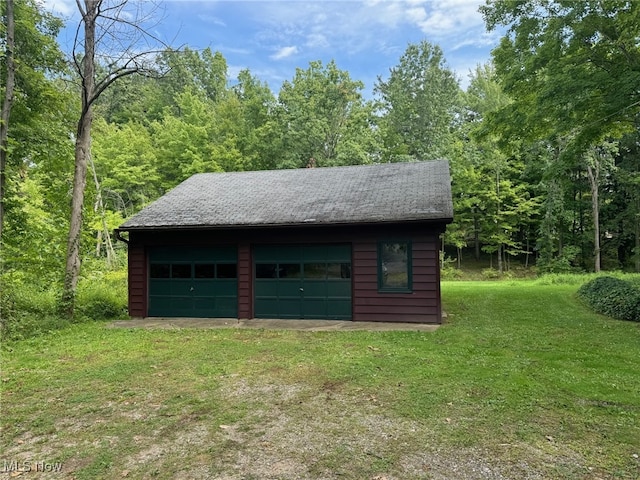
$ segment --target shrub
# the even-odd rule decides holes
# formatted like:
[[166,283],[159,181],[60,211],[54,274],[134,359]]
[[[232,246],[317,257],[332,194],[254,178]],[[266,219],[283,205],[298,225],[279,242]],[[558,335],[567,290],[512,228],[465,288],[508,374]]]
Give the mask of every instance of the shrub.
[[90,278],[84,279],[80,282],[78,289],[76,307],[77,313],[84,317],[93,320],[111,319],[127,315],[127,293],[126,270],[112,272],[100,273]]
[[640,321],[640,289],[634,287],[631,282],[607,276],[603,276],[590,281],[584,284],[578,291],[578,296],[594,310],[599,313],[623,320]]
[[55,285],[39,286],[36,280],[19,272],[13,271],[3,274],[0,278],[2,285],[2,290],[0,294],[0,335],[3,340],[17,340],[31,337],[66,326],[69,322],[57,315],[56,304],[59,294]]

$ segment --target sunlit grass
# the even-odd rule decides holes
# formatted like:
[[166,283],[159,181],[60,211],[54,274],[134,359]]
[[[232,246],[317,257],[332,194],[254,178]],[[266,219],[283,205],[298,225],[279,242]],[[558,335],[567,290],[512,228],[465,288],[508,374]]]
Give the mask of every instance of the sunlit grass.
[[[315,332],[259,330],[132,330],[107,328],[104,324],[82,324],[4,347],[2,377],[2,450],[18,456],[40,451],[50,461],[59,460],[72,467],[74,478],[121,478],[124,470],[137,477],[173,478],[185,462],[208,464],[210,474],[226,471],[243,445],[219,438],[218,425],[233,425],[256,436],[266,428],[261,422],[275,406],[273,394],[255,394],[268,386],[293,389],[290,395],[277,399],[277,407],[304,425],[305,419],[322,418],[325,398],[329,409],[334,395],[350,413],[372,409],[392,422],[411,422],[423,429],[394,443],[389,438],[376,454],[357,452],[339,439],[362,428],[348,414],[336,428],[334,442],[313,459],[301,450],[298,460],[308,466],[309,477],[339,468],[341,478],[360,478],[380,472],[397,472],[402,454],[436,447],[452,451],[482,448],[497,466],[529,464],[544,478],[638,478],[640,439],[640,374],[637,369],[640,340],[639,324],[613,320],[591,313],[576,300],[574,282],[506,281],[502,282],[444,282],[442,291],[448,322],[436,332]],[[140,458],[187,428],[206,425],[209,433],[191,447],[165,453],[153,476],[149,464],[123,465],[123,458]],[[246,385],[249,393],[230,402],[222,393],[230,385]],[[46,439],[35,449],[32,439]],[[430,445],[423,444],[428,429]]]

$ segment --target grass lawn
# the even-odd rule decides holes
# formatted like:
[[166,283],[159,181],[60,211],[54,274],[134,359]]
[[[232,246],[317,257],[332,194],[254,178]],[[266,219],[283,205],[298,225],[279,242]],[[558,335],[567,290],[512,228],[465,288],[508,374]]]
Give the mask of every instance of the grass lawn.
[[61,478],[292,479],[296,478],[377,479],[640,479],[640,324],[613,320],[591,313],[574,299],[577,286],[515,282],[445,282],[442,287],[448,323],[435,332],[314,332],[224,329],[212,330],[134,330],[109,328],[104,324],[85,324],[4,346],[0,379],[2,389],[0,455],[0,478],[22,477],[14,468],[32,469],[24,478]]

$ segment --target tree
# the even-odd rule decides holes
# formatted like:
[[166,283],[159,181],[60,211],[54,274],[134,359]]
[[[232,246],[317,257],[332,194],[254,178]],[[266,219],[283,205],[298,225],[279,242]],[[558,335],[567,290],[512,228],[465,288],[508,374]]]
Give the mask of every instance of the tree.
[[[150,51],[139,51],[139,42],[142,37],[160,42],[143,29],[142,17],[131,17],[131,12],[126,11],[127,0],[111,3],[107,0],[75,0],[81,15],[81,21],[78,26],[73,51],[74,66],[79,77],[81,90],[81,111],[77,126],[75,145],[75,165],[71,204],[71,210],[62,301],[62,309],[69,317],[73,317],[76,289],[81,266],[80,243],[83,219],[83,210],[87,170],[91,153],[91,130],[93,119],[93,105],[103,92],[118,79],[137,73],[149,74],[154,71],[149,65]],[[109,51],[114,46],[110,39],[118,39],[120,45],[123,39],[131,39],[127,48]],[[102,58],[106,65],[101,69],[96,68],[98,58]],[[85,29],[81,38],[80,31],[83,25]]]
[[420,160],[434,159],[447,156],[453,141],[451,132],[456,114],[460,90],[454,74],[447,66],[441,48],[422,40],[420,44],[410,44],[401,58],[399,65],[391,69],[389,78],[385,81],[379,78],[374,90],[380,97],[381,118],[380,125],[386,160],[396,161],[407,157]]
[[176,101],[180,115],[175,115],[170,107],[165,108],[162,120],[151,125],[151,130],[158,160],[157,169],[160,176],[161,187],[165,191],[173,187],[193,174],[214,171],[223,171],[214,154],[215,143],[213,135],[214,129],[214,105],[200,93],[189,90],[177,95]]
[[235,125],[238,130],[238,147],[245,161],[247,170],[257,170],[275,168],[277,158],[280,152],[274,146],[281,135],[276,135],[277,131],[273,117],[273,113],[276,107],[276,99],[267,84],[262,82],[245,69],[238,74],[237,84],[232,87],[233,96],[238,100],[237,104],[240,118]]
[[121,125],[106,122],[103,118],[98,118],[94,123],[93,129],[92,152],[97,175],[101,180],[104,198],[107,208],[114,212],[120,212],[122,216],[126,218],[143,207],[163,193],[158,168],[157,150],[153,143],[151,132],[139,123],[131,122]]
[[506,93],[513,98],[514,103],[503,111],[501,124],[505,137],[541,138],[550,136],[563,137],[567,140],[563,154],[577,158],[592,146],[597,145],[608,136],[616,136],[635,127],[635,120],[640,111],[640,91],[637,87],[638,72],[640,68],[640,49],[636,40],[640,35],[640,2],[621,2],[614,0],[587,0],[578,2],[555,0],[538,0],[523,2],[494,1],[481,8],[488,29],[492,30],[501,25],[509,28],[493,54],[493,61]]
[[470,83],[468,89],[460,95],[461,103],[462,120],[455,132],[459,140],[454,149],[449,148],[451,159],[453,199],[456,214],[450,233],[445,239],[457,247],[459,261],[461,254],[461,248],[465,245],[467,240],[473,241],[475,259],[480,260],[482,230],[490,230],[484,199],[496,184],[496,172],[490,166],[498,166],[506,162],[504,154],[498,151],[494,135],[482,134],[483,119],[490,113],[509,103],[509,99],[502,90],[495,75],[495,70],[491,64],[477,66],[470,74]]
[[8,146],[8,129],[11,110],[14,99],[15,77],[16,64],[15,63],[15,31],[14,4],[13,0],[6,0],[5,8],[6,30],[6,73],[5,92],[0,115],[0,244],[2,241],[2,235],[4,220],[4,208],[5,186],[6,182],[5,173],[7,160]]
[[[586,0],[578,3],[558,0],[539,0],[525,2],[495,1],[481,8],[489,30],[505,25],[507,32],[493,53],[493,61],[505,92],[513,99],[512,103],[491,114],[487,120],[487,129],[500,132],[502,148],[516,139],[523,145],[543,142],[556,152],[552,156],[559,165],[548,167],[557,175],[580,171],[562,194],[565,202],[570,201],[579,206],[583,197],[591,197],[594,238],[594,269],[599,270],[600,242],[598,231],[600,227],[598,191],[600,176],[598,157],[592,153],[605,148],[607,142],[618,140],[623,134],[637,129],[636,120],[640,111],[640,90],[636,87],[640,67],[640,48],[636,40],[640,35],[640,3],[609,0]],[[572,222],[574,230],[584,234],[581,211],[575,211],[577,218]],[[546,183],[554,189],[563,185],[557,178]],[[585,195],[582,184],[583,179],[590,188]],[[558,206],[558,201],[546,204]],[[560,211],[555,207],[547,212]]]
[[[38,129],[40,134],[33,135],[36,139],[41,138],[41,133],[46,127],[38,122],[40,115],[52,107],[51,102],[56,100],[61,96],[52,87],[51,76],[63,70],[63,56],[59,49],[55,39],[62,25],[61,21],[49,14],[41,12],[32,0],[7,0],[0,3],[0,15],[3,19],[0,32],[0,42],[3,60],[0,64],[0,75],[2,79],[2,105],[0,117],[0,239],[4,238],[2,234],[5,220],[7,203],[7,177],[10,169],[19,163],[25,150],[24,145],[15,141],[28,128]],[[10,123],[12,125],[15,135],[10,134]]]
[[278,98],[278,105],[275,111],[276,125],[283,138],[280,150],[281,159],[277,167],[298,168],[309,166],[324,166],[367,163],[371,161],[366,147],[362,149],[355,148],[354,144],[362,145],[371,138],[371,107],[364,102],[360,91],[364,88],[362,82],[352,80],[347,72],[339,69],[333,60],[325,66],[319,61],[310,62],[309,68],[305,70],[298,68],[293,80],[284,82]]

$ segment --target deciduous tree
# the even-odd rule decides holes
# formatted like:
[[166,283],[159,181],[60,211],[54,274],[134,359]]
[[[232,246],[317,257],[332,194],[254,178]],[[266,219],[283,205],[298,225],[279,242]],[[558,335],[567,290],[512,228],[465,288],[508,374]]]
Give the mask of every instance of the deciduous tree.
[[[104,0],[75,0],[81,15],[73,50],[74,65],[80,81],[81,101],[81,112],[77,127],[75,143],[75,165],[71,204],[70,225],[67,246],[66,265],[61,306],[66,315],[72,317],[74,312],[75,294],[81,266],[80,243],[83,219],[83,210],[87,170],[91,153],[91,130],[93,119],[93,105],[103,92],[118,79],[137,73],[149,73],[154,72],[149,49],[139,50],[141,38],[161,43],[144,29],[144,19],[141,11],[126,11],[127,0],[116,1]],[[123,40],[129,44],[123,48],[115,48],[122,44]],[[101,59],[105,68],[96,68]],[[114,43],[113,39],[118,39],[118,43]]]
[[439,46],[423,41],[418,44],[411,44],[402,56],[398,65],[391,69],[389,78],[385,80],[379,77],[375,89],[380,98],[381,114],[380,125],[384,146],[384,160],[395,161],[410,158],[420,160],[427,160],[448,156],[453,141],[452,130],[458,104],[460,88],[453,72],[446,64],[443,52]]

